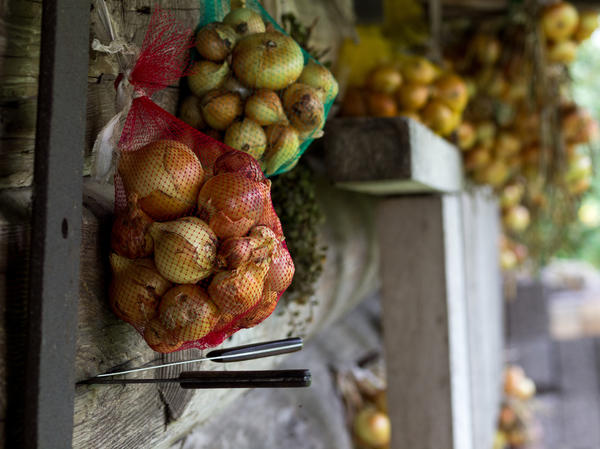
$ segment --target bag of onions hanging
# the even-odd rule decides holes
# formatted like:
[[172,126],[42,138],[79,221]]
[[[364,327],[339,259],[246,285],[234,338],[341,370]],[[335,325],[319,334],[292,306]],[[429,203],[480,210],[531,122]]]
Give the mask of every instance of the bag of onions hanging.
[[116,315],[136,328],[152,349],[161,353],[194,347],[201,349],[217,345],[239,329],[253,327],[271,314],[284,290],[290,285],[294,272],[294,266],[285,244],[281,225],[271,202],[270,181],[265,178],[257,161],[248,154],[232,149],[201,133],[159,107],[149,99],[150,94],[168,85],[174,75],[182,75],[184,68],[179,60],[172,57],[189,48],[191,32],[187,38],[177,27],[164,27],[169,16],[155,14],[136,65],[127,80],[137,93],[130,106],[118,144],[115,180],[115,202],[116,218],[112,229],[110,262],[113,274],[110,289],[110,304]]
[[246,152],[258,160],[267,176],[283,173],[293,168],[302,154],[314,139],[323,135],[323,129],[328,112],[338,92],[338,84],[329,70],[320,64],[298,45],[266,12],[257,0],[238,1],[239,7],[223,7],[230,3],[217,0],[201,0],[201,21],[195,38],[194,61],[187,78],[190,94],[181,104],[180,117],[190,125],[220,140],[230,147]]

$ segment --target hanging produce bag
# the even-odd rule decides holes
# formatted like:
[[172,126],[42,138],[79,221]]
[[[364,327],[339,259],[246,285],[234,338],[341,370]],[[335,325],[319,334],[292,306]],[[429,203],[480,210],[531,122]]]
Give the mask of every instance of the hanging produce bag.
[[329,70],[320,64],[298,45],[266,12],[257,0],[240,2],[240,7],[230,9],[230,3],[217,0],[200,0],[201,19],[196,35],[192,57],[194,61],[187,78],[190,94],[182,103],[180,115],[184,121],[224,142],[228,146],[246,152],[258,160],[266,176],[283,173],[293,168],[302,154],[314,139],[322,136],[326,117],[338,91],[338,85]]
[[[192,44],[192,31],[187,31],[168,13],[158,11],[153,14],[147,35],[134,67],[120,83],[131,86],[132,97],[117,147],[115,179],[115,221],[112,229],[110,262],[113,274],[110,290],[110,303],[115,314],[138,330],[152,349],[164,353],[193,347],[201,349],[219,344],[237,330],[254,326],[270,315],[293,276],[294,266],[286,247],[280,223],[271,203],[270,182],[264,176],[257,162],[248,154],[232,149],[191,127],[153,103],[149,96],[174,82],[185,73],[188,62],[187,53]],[[105,136],[98,141],[111,141]]]

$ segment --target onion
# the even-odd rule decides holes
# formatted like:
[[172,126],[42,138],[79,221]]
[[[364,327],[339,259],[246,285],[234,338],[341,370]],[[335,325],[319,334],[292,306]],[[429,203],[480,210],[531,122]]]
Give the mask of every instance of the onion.
[[497,188],[503,185],[507,179],[510,174],[508,167],[505,161],[501,159],[497,159],[492,162],[476,173],[475,179],[478,182],[490,185]]
[[478,34],[472,41],[472,48],[478,61],[482,64],[487,66],[492,65],[499,59],[501,52],[501,44],[495,36],[487,34]]
[[223,22],[224,23],[231,26],[239,36],[244,36],[259,33],[265,33],[265,25],[261,15],[248,8],[242,7],[244,8],[239,8],[233,9],[224,17]]
[[577,27],[579,19],[577,9],[572,5],[566,2],[559,2],[549,6],[543,11],[541,22],[542,28],[546,36],[551,40],[555,42],[563,41],[569,38],[575,31]]
[[122,256],[132,259],[141,258],[151,255],[153,250],[153,241],[151,236],[148,231],[152,223],[151,218],[139,208],[137,194],[131,193],[128,199],[128,208],[117,216],[113,225],[111,235],[111,247],[113,251]]
[[298,79],[304,67],[304,58],[300,47],[293,39],[279,32],[269,32],[250,35],[242,39],[236,46],[233,52],[233,58],[232,67],[238,79],[246,86],[252,88],[265,88],[273,90],[278,90],[286,88]]
[[290,122],[298,131],[306,133],[311,133],[319,129],[324,120],[324,108],[317,91],[312,87],[304,84],[296,83],[289,87],[283,94],[283,103],[286,114]]
[[201,61],[195,63],[191,69],[188,78],[188,84],[193,94],[201,98],[207,93],[212,90],[222,87],[228,79],[230,72],[229,64],[225,61],[219,64],[211,61]]
[[508,208],[517,205],[521,200],[523,196],[524,192],[524,188],[522,184],[511,184],[504,187],[500,196],[500,204],[502,208]]
[[196,36],[196,48],[202,57],[208,60],[218,62],[225,60],[234,47],[238,37],[236,33],[232,27],[226,24],[218,22],[208,24],[199,30]]
[[338,94],[339,88],[337,81],[332,74],[326,67],[311,59],[306,65],[297,81],[299,83],[311,86],[316,89],[320,96],[322,103],[325,104],[332,102]]
[[257,264],[251,262],[247,263],[235,270],[217,273],[213,278],[208,288],[208,293],[221,312],[236,317],[248,311],[258,303],[262,295],[264,279],[269,267],[269,260],[264,260]]
[[373,407],[369,406],[359,411],[354,420],[353,427],[354,433],[360,441],[369,447],[378,448],[389,444],[391,436],[391,425],[387,415],[377,410]]
[[199,286],[186,284],[188,285],[179,285],[171,289],[165,293],[159,307],[159,319],[168,332],[176,336],[182,341],[194,341],[202,338],[212,331],[215,327],[220,317],[219,312],[216,306],[204,289]]
[[198,197],[198,207],[200,216],[204,218],[215,233],[221,239],[244,236],[257,222],[262,215],[265,198],[269,191],[270,183],[255,182],[238,173],[221,173],[208,180],[202,188]]
[[250,237],[235,237],[227,239],[220,244],[217,256],[217,264],[219,269],[228,270],[232,270],[236,269],[252,258],[253,252],[261,242],[258,239]]
[[252,120],[248,118],[244,118],[243,120],[232,123],[227,129],[225,134],[224,143],[230,147],[244,152],[249,154],[255,158],[260,159],[266,148],[266,136],[262,127]]
[[584,11],[579,14],[579,21],[577,29],[575,33],[574,37],[577,42],[581,42],[589,38],[598,27],[598,12],[593,10],[587,10],[589,11]]
[[194,95],[189,95],[182,103],[180,109],[179,118],[186,123],[192,127],[196,129],[203,129],[206,125],[202,116],[200,105],[200,98]]
[[230,76],[225,83],[223,87],[231,92],[239,94],[242,100],[246,100],[251,94],[251,90],[246,87],[233,76]]
[[454,128],[456,126],[455,115],[451,108],[444,103],[434,99],[433,101],[429,102],[422,112],[422,119],[424,124],[434,131],[434,132],[443,136],[448,135]]
[[567,40],[556,43],[549,48],[547,52],[547,57],[550,62],[567,64],[575,60],[577,53],[577,44],[573,41]]
[[355,117],[360,117],[367,116],[367,105],[365,95],[363,91],[359,88],[351,87],[345,93],[340,112],[340,116]]
[[399,106],[402,110],[415,111],[420,109],[425,106],[429,97],[430,90],[427,85],[419,84],[403,84],[397,91],[395,95]]
[[389,66],[379,66],[372,70],[367,77],[365,84],[368,89],[374,92],[378,92],[386,94],[392,94],[399,88],[402,83],[402,75],[395,67]]
[[384,93],[370,92],[366,93],[367,110],[370,116],[379,117],[392,117],[398,115],[398,111],[396,103],[393,97]]
[[292,281],[295,271],[294,263],[286,247],[281,242],[277,247],[272,258],[268,274],[265,280],[265,287],[266,289],[278,292],[282,292],[288,288]]
[[475,143],[477,139],[476,131],[474,127],[471,123],[465,121],[460,124],[457,129],[457,143],[459,148],[464,151],[467,151],[472,148]]
[[410,83],[425,84],[431,84],[437,76],[439,71],[431,62],[424,58],[420,57],[415,57],[410,59],[402,65],[401,73],[402,73],[404,80]]
[[203,181],[204,173],[200,162],[190,148],[179,142],[172,140],[160,140],[151,143],[137,150],[122,152],[118,165],[118,170],[127,193],[137,193],[141,209],[155,220],[164,220],[180,216],[188,212],[194,207],[195,201]]
[[241,320],[240,327],[249,328],[253,327],[260,323],[270,316],[277,306],[279,296],[277,292],[270,291],[265,288],[257,306]]
[[272,230],[278,237],[283,237],[283,232],[281,223],[278,217],[272,204],[270,194],[265,196],[265,201],[262,214],[257,224],[266,226]]
[[529,225],[530,221],[530,215],[529,211],[526,207],[521,205],[517,205],[510,208],[506,210],[503,216],[503,223],[508,230],[515,232],[521,232],[525,230]]
[[521,147],[521,143],[517,136],[507,131],[501,131],[498,135],[496,139],[495,146],[495,152],[498,157],[505,158],[516,154],[520,151]]
[[144,338],[148,345],[156,352],[166,353],[174,351],[181,347],[183,342],[177,339],[177,337],[170,333],[160,321],[158,318],[153,318],[144,329]]
[[239,95],[228,91],[224,89],[216,89],[206,94],[203,98],[201,104],[203,116],[207,124],[214,129],[222,131],[228,128],[238,116],[242,114],[242,102]]
[[379,390],[375,395],[373,402],[378,410],[384,413],[388,413],[388,407],[386,390]]
[[437,80],[434,86],[434,91],[433,96],[456,112],[462,112],[465,108],[468,101],[468,93],[466,85],[462,79],[456,75],[452,74],[447,74]]
[[409,118],[418,122],[421,122],[421,119],[417,111],[398,111],[398,116],[402,117]]
[[214,173],[215,175],[223,173],[237,173],[244,176],[249,179],[258,182],[264,180],[264,176],[256,160],[250,155],[246,153],[238,151],[229,151],[218,158],[214,165]]
[[274,91],[266,89],[260,89],[247,99],[245,106],[245,116],[262,126],[264,126],[281,123],[287,123],[287,118],[285,114],[279,97]]
[[184,217],[175,221],[160,223],[154,223],[150,229],[155,243],[155,261],[158,271],[166,278],[176,283],[195,283],[209,276],[213,271],[216,258],[217,237],[205,222],[195,217]]
[[277,125],[270,125],[266,130],[267,145],[264,157],[265,170],[265,174],[269,176],[275,173],[298,156],[298,150],[300,143],[298,133],[295,128],[289,126]]
[[598,125],[587,110],[583,109],[575,109],[575,110],[567,114],[563,117],[561,127],[566,140],[571,143],[586,143],[598,139]]
[[464,166],[467,171],[473,171],[481,168],[487,165],[491,159],[490,149],[482,145],[478,145],[467,153],[466,153],[464,161]]
[[152,260],[148,259],[131,260],[113,253],[110,257],[110,262],[113,273],[113,278],[110,285],[109,294],[111,308],[118,317],[138,328],[145,326],[147,322],[156,315],[161,296],[170,288],[171,284],[159,274]]

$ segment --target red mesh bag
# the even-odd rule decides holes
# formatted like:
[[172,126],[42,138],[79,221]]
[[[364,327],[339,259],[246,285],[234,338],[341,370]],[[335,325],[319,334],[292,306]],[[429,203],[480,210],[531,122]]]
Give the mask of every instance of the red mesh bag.
[[271,202],[270,181],[265,178],[256,160],[246,153],[234,150],[190,127],[152,102],[148,96],[173,82],[186,72],[185,53],[192,44],[190,31],[185,31],[170,15],[159,11],[154,14],[138,60],[128,80],[137,92],[127,116],[118,145],[118,159],[115,177],[115,220],[112,233],[110,304],[115,314],[135,327],[154,351],[167,352],[194,347],[200,349],[217,345],[239,329],[255,326],[271,314],[280,296],[290,283],[295,268],[285,244],[281,225]]

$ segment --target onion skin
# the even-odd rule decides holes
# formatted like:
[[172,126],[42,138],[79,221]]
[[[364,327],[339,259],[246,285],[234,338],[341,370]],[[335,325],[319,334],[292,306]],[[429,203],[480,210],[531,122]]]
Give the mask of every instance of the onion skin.
[[298,150],[300,143],[298,133],[295,128],[288,126],[276,125],[272,125],[266,128],[267,147],[264,156],[265,174],[268,176],[274,174],[281,168],[298,156]]
[[253,181],[259,182],[264,180],[264,176],[255,158],[248,154],[240,151],[230,151],[220,156],[216,161],[214,167],[214,173],[215,175],[223,173],[236,173],[244,176]]
[[372,70],[369,74],[366,81],[366,86],[370,91],[388,94],[392,94],[402,85],[402,75],[396,68],[389,66],[380,66]]
[[228,63],[225,61],[219,64],[211,61],[201,61],[195,63],[188,76],[188,84],[193,94],[200,98],[201,98],[209,92],[215,89],[223,87],[227,80],[230,74],[230,69]]
[[219,269],[226,270],[232,270],[236,269],[252,258],[253,251],[257,248],[260,242],[256,239],[251,237],[236,237],[224,240],[219,247],[217,255],[217,265]]
[[265,126],[280,123],[287,123],[287,118],[285,114],[279,97],[274,91],[267,89],[259,89],[247,99],[245,106],[245,116],[262,126]]
[[311,59],[306,65],[297,81],[299,83],[308,85],[314,88],[319,92],[322,102],[326,104],[333,101],[338,94],[339,88],[337,81],[332,74],[327,68]]
[[568,64],[574,61],[576,57],[577,53],[577,44],[573,41],[568,40],[554,43],[547,51],[547,58],[550,62],[557,63],[561,63]]
[[375,117],[392,117],[398,115],[398,111],[396,103],[393,97],[384,93],[372,92],[368,92],[365,94],[368,114]]
[[204,179],[204,173],[201,163],[189,147],[179,142],[172,140],[160,140],[151,143],[137,150],[122,152],[119,160],[118,171],[123,181],[127,194],[136,193],[139,198],[139,205],[150,217],[156,220],[167,220],[186,214],[193,209],[196,198]]
[[415,57],[403,64],[401,72],[405,81],[409,83],[426,84],[432,83],[438,75],[438,70],[431,62],[424,58],[420,57]]
[[555,42],[560,42],[569,38],[576,30],[579,20],[577,9],[572,5],[566,2],[558,2],[547,7],[542,14],[541,22],[542,28],[546,37]]
[[240,327],[247,328],[253,327],[259,324],[271,315],[277,306],[279,296],[277,292],[270,291],[265,288],[259,303],[254,310],[253,310],[241,320]]
[[435,100],[428,103],[428,105],[423,109],[422,116],[423,123],[436,133],[444,136],[449,134],[454,129],[456,125],[454,113],[452,109],[444,103]]
[[477,138],[476,131],[473,125],[469,122],[464,121],[457,127],[457,143],[459,147],[462,151],[467,151],[473,147],[476,142]]
[[179,118],[186,123],[192,127],[199,130],[205,127],[206,125],[202,116],[200,98],[194,95],[191,95],[182,102],[180,109]]
[[160,223],[154,223],[150,229],[155,243],[155,261],[158,271],[167,279],[173,282],[182,284],[195,283],[209,276],[214,271],[216,258],[217,237],[207,224],[198,218],[194,217],[184,217],[175,221]]
[[249,154],[255,158],[260,159],[265,151],[267,142],[265,133],[263,129],[259,124],[248,118],[244,118],[243,120],[232,123],[227,129],[225,134],[224,143],[230,147],[244,152]]
[[202,188],[198,197],[198,211],[219,238],[242,237],[254,226],[262,215],[265,198],[270,190],[270,183],[255,182],[238,173],[221,173],[208,180]]
[[359,440],[369,447],[375,448],[384,447],[389,444],[391,436],[391,425],[388,416],[372,407],[366,407],[357,414],[354,420],[353,428],[355,434]]
[[128,209],[117,216],[113,225],[111,235],[111,247],[113,251],[122,256],[132,259],[142,258],[151,255],[153,250],[153,240],[149,233],[149,229],[152,224],[152,219],[139,208],[137,194],[131,193],[128,199]]
[[109,289],[109,295],[111,308],[118,317],[137,328],[141,328],[157,314],[160,298],[172,285],[159,274],[152,260],[148,259],[131,260],[113,253],[110,256],[110,260],[113,276]]
[[282,292],[288,288],[292,281],[295,271],[294,263],[289,252],[281,242],[277,247],[272,258],[268,274],[265,280],[265,287],[266,289],[278,292]]
[[239,80],[248,87],[253,89],[262,88],[277,90],[284,89],[296,81],[300,76],[304,66],[304,58],[300,46],[291,38],[279,32],[267,32],[250,35],[240,40],[233,52],[232,68]]
[[438,79],[434,85],[434,94],[433,96],[456,112],[462,112],[466,106],[468,101],[468,95],[467,86],[461,78],[453,74],[447,74]]
[[183,342],[178,340],[176,336],[172,335],[157,318],[153,318],[144,329],[144,338],[146,342],[154,351],[162,353],[168,353],[176,350],[181,346]]
[[221,131],[226,130],[243,111],[241,98],[238,94],[222,89],[218,89],[208,92],[203,98],[201,104],[202,112],[205,122],[212,128]]
[[211,332],[215,327],[220,317],[218,309],[205,290],[197,285],[184,284],[176,286],[165,293],[159,307],[159,319],[167,331],[183,342],[199,340]]
[[278,237],[283,237],[283,231],[281,223],[275,211],[271,201],[270,191],[269,194],[265,197],[265,201],[262,214],[256,226],[261,225],[266,226],[272,230]]
[[429,98],[430,89],[427,85],[419,84],[403,84],[397,91],[395,95],[396,99],[401,110],[410,111],[416,111],[424,107]]
[[223,23],[232,27],[239,36],[244,36],[259,33],[264,33],[266,29],[261,15],[252,10],[244,7],[245,8],[236,8],[231,10],[223,19]]
[[300,132],[311,133],[318,130],[324,120],[324,107],[316,90],[310,86],[304,84],[296,83],[291,86],[284,92],[283,99],[284,109],[291,125]]
[[245,86],[240,82],[233,76],[230,76],[222,87],[226,89],[231,92],[236,93],[240,96],[242,100],[246,100],[253,92]]
[[218,22],[209,23],[197,32],[196,39],[196,48],[203,58],[212,61],[219,62],[225,60],[234,47],[238,37],[234,29],[226,24]]

